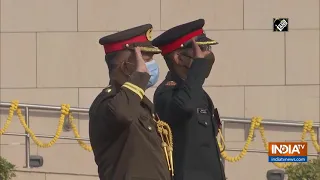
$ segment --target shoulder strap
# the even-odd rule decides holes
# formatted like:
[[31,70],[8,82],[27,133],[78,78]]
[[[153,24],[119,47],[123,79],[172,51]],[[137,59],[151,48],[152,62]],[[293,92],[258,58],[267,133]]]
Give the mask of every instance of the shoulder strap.
[[101,103],[106,100],[115,96],[116,95],[116,91],[115,87],[114,87],[110,85],[108,86],[102,90],[98,96],[96,97],[91,106],[89,112],[90,114],[94,115],[96,112]]

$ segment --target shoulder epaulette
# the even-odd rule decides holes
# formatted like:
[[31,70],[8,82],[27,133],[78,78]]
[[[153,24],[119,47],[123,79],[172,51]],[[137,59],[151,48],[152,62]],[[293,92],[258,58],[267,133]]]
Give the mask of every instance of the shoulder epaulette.
[[112,85],[108,85],[103,91],[104,92],[109,96],[110,96],[116,93],[116,91]]
[[112,91],[112,87],[113,86],[109,85],[104,89],[105,92],[110,93]]
[[164,85],[167,86],[175,86],[176,84],[177,83],[173,81],[169,81]]

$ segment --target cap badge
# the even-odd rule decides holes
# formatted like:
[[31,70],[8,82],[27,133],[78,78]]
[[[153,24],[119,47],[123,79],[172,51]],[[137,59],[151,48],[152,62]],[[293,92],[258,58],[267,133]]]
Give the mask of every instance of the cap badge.
[[148,41],[151,41],[152,39],[152,28],[150,29],[146,32],[146,37]]

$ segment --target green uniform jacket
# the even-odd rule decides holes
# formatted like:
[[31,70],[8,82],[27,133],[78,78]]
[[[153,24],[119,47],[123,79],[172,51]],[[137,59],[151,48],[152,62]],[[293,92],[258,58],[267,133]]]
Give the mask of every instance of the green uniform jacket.
[[219,126],[221,125],[217,109],[214,106],[211,99],[202,87],[206,77],[206,62],[202,59],[195,59],[190,69],[186,80],[182,80],[174,73],[169,72],[165,80],[158,87],[155,93],[154,98],[155,109],[161,119],[169,124],[173,133],[174,148],[173,152],[175,174],[174,179],[177,180],[225,180],[225,176],[223,166],[220,159],[221,157],[216,138]]

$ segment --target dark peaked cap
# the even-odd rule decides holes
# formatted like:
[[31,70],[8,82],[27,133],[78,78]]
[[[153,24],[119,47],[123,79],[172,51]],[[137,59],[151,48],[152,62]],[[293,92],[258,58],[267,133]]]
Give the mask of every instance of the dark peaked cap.
[[205,23],[205,19],[199,19],[194,21],[179,25],[168,30],[163,33],[156,38],[152,41],[152,45],[158,47],[162,50],[162,54],[164,55],[182,47],[186,47],[186,46],[190,45],[190,40],[194,37],[196,37],[196,40],[197,44],[202,45],[213,45],[218,44],[216,41],[211,39],[207,37],[202,29]]
[[150,24],[146,24],[144,25],[143,25],[132,28],[122,31],[103,37],[99,40],[99,43],[104,46],[105,52],[106,54],[126,49],[132,49],[135,47],[140,47],[142,51],[146,52],[159,53],[162,51],[156,47],[152,46],[151,41],[152,25]]

